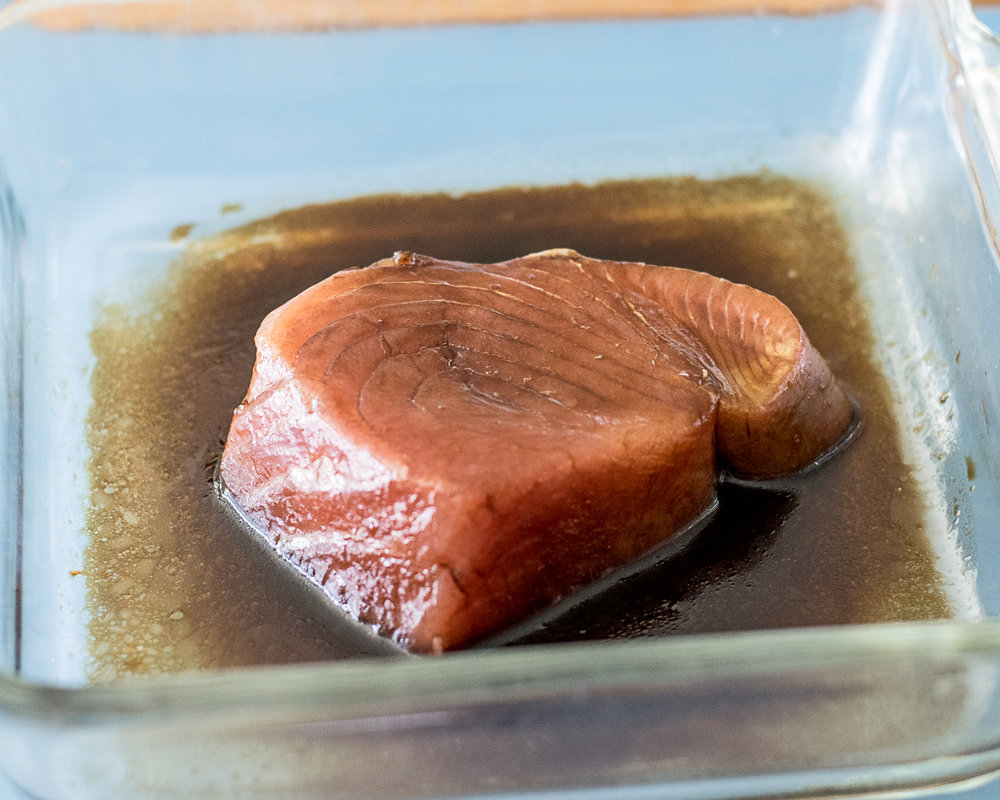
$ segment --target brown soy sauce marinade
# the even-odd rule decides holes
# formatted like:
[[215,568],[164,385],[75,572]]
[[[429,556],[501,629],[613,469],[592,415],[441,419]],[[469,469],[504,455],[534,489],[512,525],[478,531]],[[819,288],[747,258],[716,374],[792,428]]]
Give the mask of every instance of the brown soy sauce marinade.
[[499,190],[467,195],[379,196],[291,210],[215,237],[193,241],[165,280],[132,306],[105,307],[93,330],[93,403],[89,418],[92,493],[86,561],[94,680],[202,668],[343,658],[368,652],[369,644],[333,615],[232,518],[213,490],[212,477],[233,410],[244,396],[254,358],[253,335],[261,319],[276,306],[338,269],[367,264],[402,249],[469,261],[491,262],[553,247],[569,247],[590,256],[689,267],[746,283],[778,296],[796,313],[812,340],[864,410],[863,431],[845,452],[805,477],[766,487],[723,485],[716,519],[678,555],[631,578],[519,640],[557,641],[945,617],[950,609],[924,530],[924,500],[903,459],[886,383],[873,358],[872,333],[857,289],[847,236],[823,192],[787,178],[757,174],[709,182],[680,178]]

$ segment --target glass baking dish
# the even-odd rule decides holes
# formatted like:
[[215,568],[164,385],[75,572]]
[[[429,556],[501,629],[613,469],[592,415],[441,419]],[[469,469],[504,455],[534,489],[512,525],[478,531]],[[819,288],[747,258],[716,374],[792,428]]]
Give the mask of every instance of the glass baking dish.
[[[0,492],[0,765],[18,791],[35,798],[660,797],[683,798],[823,797],[968,788],[1000,770],[1000,454],[992,428],[1000,417],[997,215],[1000,211],[1000,48],[962,0],[896,0],[830,9],[710,7],[675,17],[672,4],[628,3],[612,15],[586,3],[540,3],[523,13],[495,3],[355,4],[237,2],[63,3],[21,1],[0,11],[0,345],[3,351]],[[947,619],[735,632],[479,650],[433,658],[373,659],[205,670],[107,682],[88,677],[87,589],[79,573],[87,541],[87,415],[95,357],[88,340],[96,308],[163,279],[192,236],[209,237],[288,208],[381,193],[473,192],[514,185],[545,186],[678,174],[707,180],[745,174],[783,175],[824,187],[844,224],[909,458],[928,497],[928,529],[955,610]]]

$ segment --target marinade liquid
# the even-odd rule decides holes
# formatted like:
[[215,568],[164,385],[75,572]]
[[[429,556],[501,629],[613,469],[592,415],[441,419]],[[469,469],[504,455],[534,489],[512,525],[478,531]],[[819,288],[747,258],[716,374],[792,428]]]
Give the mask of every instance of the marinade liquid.
[[[254,359],[253,333],[267,312],[339,268],[367,265],[400,249],[474,262],[492,262],[560,246],[591,256],[699,269],[773,293],[788,305],[862,410],[864,426],[849,448],[820,468],[794,480],[758,486],[723,483],[716,518],[674,557],[636,574],[519,638],[514,643],[642,636],[943,617],[951,612],[924,529],[926,503],[903,458],[886,382],[873,358],[872,334],[857,288],[847,235],[823,192],[783,177],[756,175],[709,182],[678,178],[501,190],[469,195],[378,196],[291,210],[208,239],[193,238],[163,283],[131,305],[105,307],[91,332],[97,363],[92,379],[90,544],[86,556],[94,679],[200,668],[344,658],[379,652],[379,645],[340,618],[236,521],[216,495],[212,480],[233,410],[246,392]],[[175,240],[189,236],[190,225],[173,229]]]

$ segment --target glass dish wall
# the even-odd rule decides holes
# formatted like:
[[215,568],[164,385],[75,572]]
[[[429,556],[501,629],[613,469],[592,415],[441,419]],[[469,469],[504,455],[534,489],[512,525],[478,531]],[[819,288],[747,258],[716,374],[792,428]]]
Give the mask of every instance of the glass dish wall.
[[[222,28],[190,29],[201,3],[170,4],[181,16],[124,29],[102,15],[119,4],[69,6],[100,24],[63,26],[38,3],[17,3],[0,14],[0,315],[4,391],[0,470],[0,767],[32,797],[424,797],[575,792],[582,796],[708,798],[846,794],[974,780],[1000,767],[1000,540],[997,535],[1000,464],[994,427],[1000,416],[996,215],[995,43],[961,3],[902,1],[795,16],[765,13],[579,21],[563,19],[394,26],[289,25],[248,2]],[[450,192],[663,175],[713,178],[765,170],[826,186],[845,223],[911,461],[932,500],[928,527],[957,612],[953,621],[738,634],[466,653],[440,659],[235,670],[102,685],[87,683],[87,589],[76,573],[86,541],[86,419],[94,357],[87,340],[95,309],[161,277],[185,246],[168,235],[183,222],[199,237],[305,203],[391,192]]]

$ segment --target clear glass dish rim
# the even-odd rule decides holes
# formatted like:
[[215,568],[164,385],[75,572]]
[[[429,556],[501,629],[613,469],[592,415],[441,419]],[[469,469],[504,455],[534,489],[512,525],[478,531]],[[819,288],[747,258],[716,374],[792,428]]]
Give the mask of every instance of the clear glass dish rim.
[[1000,661],[1000,619],[874,623],[842,626],[678,635],[666,638],[575,643],[463,651],[439,656],[408,656],[184,672],[78,686],[37,684],[10,674],[0,675],[0,716],[15,721],[67,725],[154,721],[166,714],[186,717],[246,710],[247,697],[253,697],[254,715],[262,719],[303,709],[325,720],[401,715],[497,702],[512,703],[606,689],[667,689],[695,679],[701,686],[738,681],[746,686],[781,676],[822,676],[859,674],[866,668],[903,663],[933,676],[938,668],[951,673],[957,665]]

